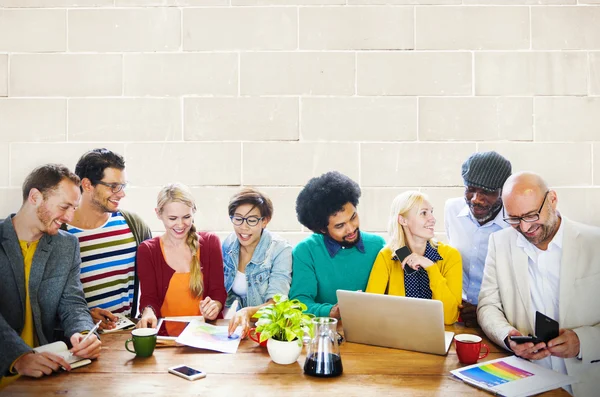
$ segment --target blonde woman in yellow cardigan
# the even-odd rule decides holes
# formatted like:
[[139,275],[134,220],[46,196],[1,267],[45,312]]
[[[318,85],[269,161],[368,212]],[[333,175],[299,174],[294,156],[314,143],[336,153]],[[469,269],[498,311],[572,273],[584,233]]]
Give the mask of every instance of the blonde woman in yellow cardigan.
[[[393,201],[388,229],[390,240],[377,256],[371,272],[366,292],[438,300],[442,301],[444,309],[444,323],[449,324],[456,322],[459,314],[458,307],[462,299],[462,262],[460,254],[455,248],[434,240],[434,227],[436,223],[432,207],[426,195],[417,191],[407,191],[397,196]],[[412,252],[400,262],[394,252],[406,245]]]

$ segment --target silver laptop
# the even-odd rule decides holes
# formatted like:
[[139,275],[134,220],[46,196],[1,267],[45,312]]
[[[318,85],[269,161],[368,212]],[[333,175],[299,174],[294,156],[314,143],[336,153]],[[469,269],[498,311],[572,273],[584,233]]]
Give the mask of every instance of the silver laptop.
[[437,300],[421,299],[342,290],[337,290],[337,296],[343,327],[345,339],[350,342],[394,348],[443,355],[447,354],[454,333],[445,331],[444,327],[442,302]]

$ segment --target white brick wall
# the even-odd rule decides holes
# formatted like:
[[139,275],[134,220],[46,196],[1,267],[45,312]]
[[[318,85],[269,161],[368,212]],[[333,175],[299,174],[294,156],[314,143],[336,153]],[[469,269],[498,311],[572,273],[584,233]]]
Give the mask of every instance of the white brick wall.
[[71,167],[86,149],[106,146],[126,156],[129,185],[124,206],[140,213],[157,232],[163,228],[153,211],[156,194],[163,183],[178,181],[191,185],[198,204],[197,223],[225,237],[231,228],[225,209],[229,198],[242,185],[255,185],[272,197],[276,213],[270,227],[296,243],[307,234],[295,218],[295,198],[306,180],[334,168],[357,180],[364,189],[360,209],[363,230],[384,233],[393,196],[408,189],[420,189],[430,194],[438,219],[436,234],[443,239],[443,208],[445,199],[462,195],[460,165],[472,151],[496,150],[511,159],[514,169],[539,171],[558,192],[561,211],[573,219],[600,225],[600,0],[0,0],[0,213],[16,212],[21,201],[20,184],[32,167],[47,162],[62,162]]

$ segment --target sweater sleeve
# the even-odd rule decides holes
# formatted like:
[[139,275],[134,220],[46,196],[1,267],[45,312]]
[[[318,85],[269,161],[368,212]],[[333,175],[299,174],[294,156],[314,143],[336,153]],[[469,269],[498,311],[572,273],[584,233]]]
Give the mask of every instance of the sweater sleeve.
[[314,262],[306,252],[300,247],[296,247],[292,254],[293,258],[292,265],[293,270],[292,275],[292,282],[290,292],[290,298],[299,300],[307,306],[306,312],[313,314],[318,317],[328,317],[333,306],[331,303],[317,303],[316,300],[318,284],[314,266]]
[[160,269],[158,268],[154,253],[149,244],[144,242],[139,245],[137,252],[138,270],[138,275],[141,287],[140,308],[140,315],[147,306],[152,307],[157,318],[161,317],[160,309],[164,298],[163,294],[159,289],[159,284],[157,278],[161,276]]
[[386,258],[385,249],[382,249],[378,254],[373,265],[370,275],[368,283],[366,288],[366,292],[372,293],[383,294],[386,292],[390,277],[390,266],[391,258]]
[[225,306],[225,302],[227,297],[227,293],[225,289],[224,282],[223,260],[220,241],[216,235],[212,234],[206,235],[206,244],[201,249],[207,250],[208,263],[202,263],[203,269],[203,274],[205,278],[205,284],[207,289],[204,295],[209,297],[214,300],[221,302],[223,309]]
[[461,302],[462,296],[462,260],[460,254],[456,249],[446,246],[448,249],[444,254],[444,258],[440,266],[436,264],[426,269],[429,276],[433,299],[442,301],[444,310],[444,322],[449,325],[456,322],[459,314],[458,306]]

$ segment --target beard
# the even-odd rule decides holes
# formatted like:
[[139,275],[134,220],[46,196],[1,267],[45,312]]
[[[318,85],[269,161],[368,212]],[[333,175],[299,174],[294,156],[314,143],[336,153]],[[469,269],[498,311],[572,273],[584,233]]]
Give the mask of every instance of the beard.
[[109,198],[103,199],[106,201],[102,201],[96,194],[92,197],[92,204],[98,208],[101,212],[108,213],[113,213],[118,211],[118,207],[116,211],[111,208],[109,208],[107,203],[108,199]]
[[43,233],[44,232],[50,235],[54,235],[58,234],[59,227],[55,229],[53,224],[56,219],[52,218],[52,215],[45,205],[41,205],[43,206],[38,207],[36,211],[36,216],[37,214],[38,219],[44,227]]
[[536,236],[532,237],[527,236],[523,230],[522,231],[519,224],[515,229],[520,233],[532,244],[536,246],[549,239],[556,231],[557,219],[553,220],[543,224],[539,224],[540,229],[540,233]]
[[[472,216],[481,224],[486,223],[495,217],[502,207],[502,203],[501,199],[500,199],[490,206],[482,206],[474,204],[469,201],[466,202],[470,210]],[[482,210],[489,209],[484,215],[475,215],[473,208],[480,209],[484,209]]]
[[346,235],[340,243],[343,247],[349,248],[353,247],[357,244],[360,239],[360,231],[358,228],[352,233],[350,234],[356,233],[356,238],[352,241],[350,241],[346,240]]

